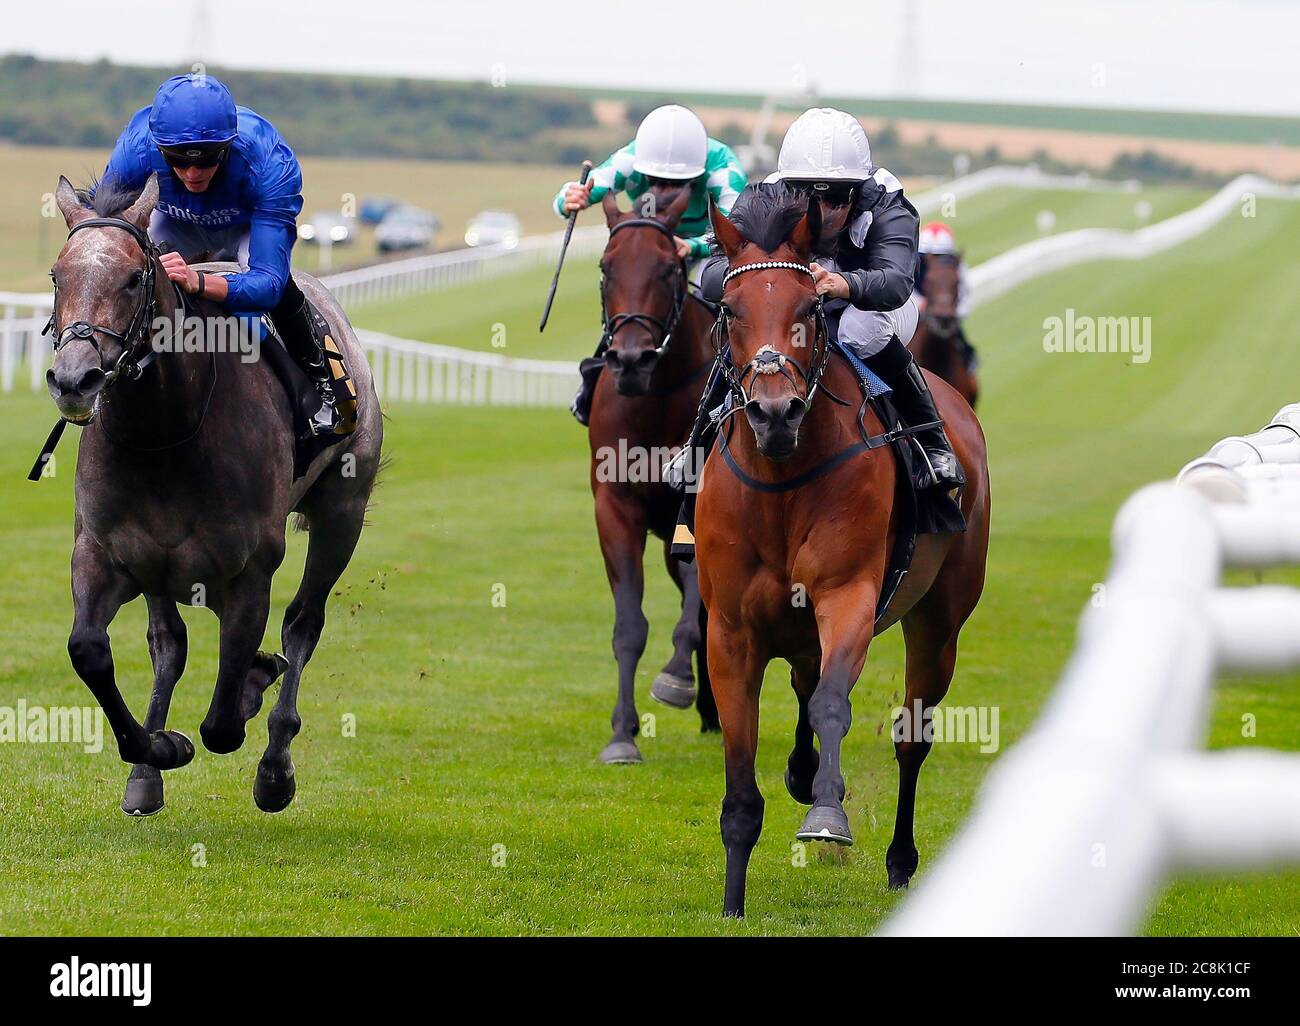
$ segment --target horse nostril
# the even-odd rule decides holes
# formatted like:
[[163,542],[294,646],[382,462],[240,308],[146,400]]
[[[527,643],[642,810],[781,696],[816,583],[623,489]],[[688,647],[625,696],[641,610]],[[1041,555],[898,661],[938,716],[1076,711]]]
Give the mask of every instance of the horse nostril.
[[76,387],[76,391],[83,395],[92,393],[102,387],[107,376],[100,367],[90,367],[82,373]]
[[642,370],[651,368],[657,363],[659,356],[658,352],[652,349],[649,349],[641,351],[637,358],[637,362]]

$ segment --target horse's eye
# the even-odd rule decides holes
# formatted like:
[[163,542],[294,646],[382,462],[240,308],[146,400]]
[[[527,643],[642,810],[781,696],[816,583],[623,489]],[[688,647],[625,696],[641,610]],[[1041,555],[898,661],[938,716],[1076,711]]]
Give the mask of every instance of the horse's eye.
[[143,282],[143,271],[137,270],[131,273],[127,280],[125,287],[126,290],[132,290],[138,288]]

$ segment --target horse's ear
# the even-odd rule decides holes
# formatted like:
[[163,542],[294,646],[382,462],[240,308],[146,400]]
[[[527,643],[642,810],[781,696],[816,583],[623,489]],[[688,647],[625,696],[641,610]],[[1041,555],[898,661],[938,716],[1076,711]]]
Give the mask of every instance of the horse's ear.
[[744,238],[736,227],[711,199],[709,205],[709,216],[715,238],[729,261],[733,260],[745,243]]
[[602,206],[607,222],[607,227],[612,229],[624,215],[618,206],[616,192],[611,188],[605,194],[602,200]]
[[90,216],[91,212],[82,203],[75,189],[67,179],[61,175],[54,195],[57,204],[65,219],[66,225],[70,229],[78,222]]
[[790,236],[790,242],[802,260],[807,261],[811,257],[814,246],[821,234],[821,209],[819,201],[814,197],[810,197],[806,213],[795,226]]
[[136,201],[120,215],[122,219],[135,225],[142,230],[146,230],[159,198],[159,188],[157,174],[155,173],[150,176]]
[[692,198],[692,191],[689,185],[679,189],[674,196],[666,212],[664,219],[665,224],[671,229],[675,229],[685,212]]

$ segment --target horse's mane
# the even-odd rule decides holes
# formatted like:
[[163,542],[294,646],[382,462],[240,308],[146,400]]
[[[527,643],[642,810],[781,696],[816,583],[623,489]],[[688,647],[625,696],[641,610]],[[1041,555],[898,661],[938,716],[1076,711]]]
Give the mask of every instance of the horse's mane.
[[124,185],[118,178],[111,176],[102,180],[96,175],[92,175],[87,185],[76,190],[78,197],[86,207],[93,210],[96,216],[110,217],[119,215],[133,204],[139,197],[144,186],[132,188]]
[[794,228],[808,211],[808,200],[787,187],[784,182],[758,183],[749,187],[731,212],[730,219],[742,236],[768,253],[773,252],[788,239]]

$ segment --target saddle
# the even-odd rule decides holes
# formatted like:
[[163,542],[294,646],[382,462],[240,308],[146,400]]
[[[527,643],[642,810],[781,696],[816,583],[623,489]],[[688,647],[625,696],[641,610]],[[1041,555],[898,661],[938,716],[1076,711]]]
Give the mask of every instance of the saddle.
[[[294,463],[294,481],[302,476],[318,454],[336,444],[355,430],[357,422],[357,392],[342,351],[327,330],[322,342],[339,416],[339,424],[333,435],[302,437],[302,430],[305,419],[300,407],[304,397],[315,397],[315,389],[307,376],[289,354],[270,317],[264,315],[261,321],[264,330],[262,352],[284,389],[292,410],[296,440]],[[314,303],[311,307],[314,320],[321,325],[327,323]]]
[[[849,349],[833,341],[831,352],[845,361],[856,376],[863,398],[857,417],[861,440],[805,473],[778,483],[761,481],[745,473],[729,451],[726,418],[730,415],[732,399],[730,393],[715,414],[715,421],[724,422],[712,447],[720,452],[722,463],[746,486],[756,491],[771,493],[791,491],[808,484],[856,456],[870,450],[889,446],[895,455],[902,499],[895,538],[876,610],[876,619],[880,620],[910,567],[917,534],[965,531],[966,524],[960,508],[952,495],[914,487],[916,463],[921,458],[911,429],[903,423],[891,401],[891,388]],[[671,550],[672,555],[689,562],[694,559],[694,493],[685,496]],[[887,429],[880,435],[870,435],[866,426],[866,414],[869,408]]]

